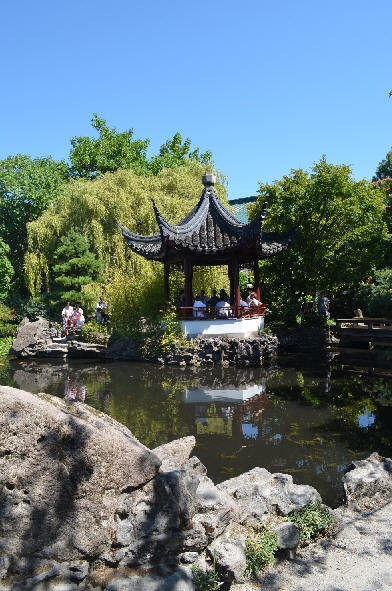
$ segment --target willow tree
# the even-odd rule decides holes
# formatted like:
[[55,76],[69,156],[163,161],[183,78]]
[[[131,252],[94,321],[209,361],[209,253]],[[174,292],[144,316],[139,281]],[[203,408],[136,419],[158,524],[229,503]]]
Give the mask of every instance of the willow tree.
[[[133,325],[138,317],[153,314],[163,303],[163,269],[160,263],[147,261],[129,250],[117,225],[116,219],[130,230],[140,234],[151,234],[158,231],[151,199],[155,199],[158,207],[166,218],[176,223],[190,211],[199,199],[202,189],[201,177],[206,170],[212,171],[211,165],[206,166],[195,160],[190,160],[181,166],[164,169],[158,173],[140,176],[131,170],[121,170],[101,175],[92,181],[81,179],[68,183],[54,205],[37,220],[28,225],[28,250],[25,261],[26,284],[32,295],[37,296],[40,292],[54,290],[52,269],[55,262],[54,254],[63,236],[67,234],[71,226],[88,240],[90,250],[102,263],[104,270],[104,281],[100,284],[94,283],[83,285],[82,290],[90,297],[91,293],[98,295],[103,288],[110,306],[113,323],[126,329]],[[195,289],[227,288],[227,269],[211,268],[195,269],[194,285]],[[183,281],[182,271],[178,270],[171,278],[171,293],[175,293],[181,288]],[[222,175],[216,186],[219,197],[227,204],[227,196]]]

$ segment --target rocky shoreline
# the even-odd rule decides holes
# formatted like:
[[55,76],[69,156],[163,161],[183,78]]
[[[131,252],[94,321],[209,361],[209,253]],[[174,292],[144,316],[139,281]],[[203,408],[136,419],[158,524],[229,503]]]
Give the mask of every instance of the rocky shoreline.
[[[260,467],[215,486],[202,463],[192,454],[195,441],[193,437],[186,437],[151,450],[142,445],[127,428],[106,415],[80,403],[68,404],[63,400],[44,394],[36,395],[9,387],[0,387],[0,591],[7,591],[90,591],[190,591],[195,589],[191,566],[209,572],[214,554],[223,589],[245,588],[253,582],[246,575],[246,541],[253,530],[261,530],[266,526],[276,534],[280,564],[295,556],[300,540],[297,529],[286,517],[322,500],[314,487],[295,484],[288,474],[273,474]],[[392,499],[392,461],[373,454],[366,460],[356,462],[343,477],[349,511],[368,511]],[[328,510],[339,521],[338,513]]]
[[276,354],[290,352],[312,354],[324,351],[330,340],[329,327],[304,327],[291,331],[280,330],[276,335],[266,331],[256,337],[244,338],[220,337],[191,339],[189,345],[182,343],[173,343],[170,350],[165,353],[146,352],[130,337],[119,339],[110,338],[107,344],[86,343],[77,335],[62,339],[56,328],[52,328],[46,319],[40,318],[34,322],[30,322],[26,319],[21,323],[11,349],[10,353],[19,358],[95,359],[103,361],[117,360],[132,361],[148,361],[170,366],[224,366],[257,367],[270,365]]

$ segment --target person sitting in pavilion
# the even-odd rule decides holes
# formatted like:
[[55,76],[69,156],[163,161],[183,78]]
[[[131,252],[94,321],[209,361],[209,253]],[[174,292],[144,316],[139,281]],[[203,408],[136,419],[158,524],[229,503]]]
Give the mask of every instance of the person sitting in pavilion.
[[217,295],[217,291],[218,290],[214,289],[212,291],[212,296],[209,300],[208,302],[211,313],[214,313],[215,309],[216,306],[219,301],[219,297]]
[[200,299],[199,300],[200,296],[197,296],[193,305],[193,317],[196,318],[203,318],[205,317],[205,313],[207,306],[205,302]]
[[251,312],[254,312],[261,304],[262,303],[258,301],[256,295],[253,291],[250,295],[249,308]]
[[218,303],[216,304],[215,309],[216,314],[217,318],[227,318],[230,316],[231,312],[230,304],[227,300],[222,297],[222,292],[226,293],[223,291],[225,290],[221,290],[221,297]]
[[201,290],[200,293],[200,294],[196,299],[203,302],[207,305],[209,303],[209,299],[205,293],[205,290]]
[[220,301],[225,301],[230,304],[230,298],[226,291],[223,289],[221,289],[220,292]]

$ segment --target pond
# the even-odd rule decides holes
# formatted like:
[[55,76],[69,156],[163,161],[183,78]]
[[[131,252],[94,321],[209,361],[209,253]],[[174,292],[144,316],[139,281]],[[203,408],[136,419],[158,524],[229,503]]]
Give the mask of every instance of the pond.
[[185,369],[162,367],[157,365],[122,362],[115,363],[39,361],[0,360],[0,383],[35,392],[43,391],[60,397],[81,400],[108,414],[127,426],[140,441],[151,448],[186,435],[195,435],[197,444],[194,452],[207,467],[209,476],[217,483],[258,466],[264,467],[271,471],[292,474],[295,482],[314,485],[327,503],[336,507],[343,494],[342,477],[347,466],[354,460],[364,458],[373,450],[391,458],[392,414],[392,350],[374,352],[362,351],[337,352],[322,360],[280,358],[274,368],[203,368]]

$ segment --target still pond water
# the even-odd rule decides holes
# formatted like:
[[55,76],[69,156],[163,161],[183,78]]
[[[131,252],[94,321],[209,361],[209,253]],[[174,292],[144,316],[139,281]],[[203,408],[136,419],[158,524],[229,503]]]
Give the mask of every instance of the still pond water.
[[126,362],[116,363],[33,361],[0,360],[0,383],[35,392],[43,391],[61,397],[81,400],[108,414],[127,426],[139,440],[151,448],[186,435],[195,435],[197,442],[195,453],[207,467],[209,476],[217,483],[258,466],[262,466],[273,472],[292,473],[294,482],[314,485],[328,504],[335,506],[343,494],[341,479],[346,468],[353,460],[365,458],[373,450],[392,457],[392,350],[380,350],[375,352],[361,351],[335,352],[323,360],[279,359],[275,368],[208,368],[182,369]]

